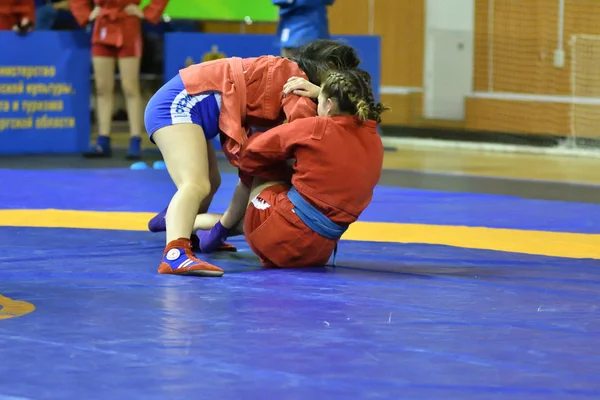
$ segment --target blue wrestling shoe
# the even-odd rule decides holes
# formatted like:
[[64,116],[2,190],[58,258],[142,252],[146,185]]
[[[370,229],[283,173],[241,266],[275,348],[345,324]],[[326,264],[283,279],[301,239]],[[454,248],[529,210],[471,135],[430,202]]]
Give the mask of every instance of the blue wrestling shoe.
[[190,276],[213,277],[220,277],[225,273],[222,269],[203,261],[199,260],[193,253],[191,249],[192,245],[189,239],[180,238],[169,243],[165,249],[161,263],[158,269],[158,274],[168,274]]
[[128,151],[126,155],[126,159],[131,160],[140,160],[141,158],[141,138],[138,136],[132,136],[130,139]]
[[89,158],[107,158],[112,156],[111,141],[109,136],[103,136],[99,135],[97,139],[97,143],[93,146],[87,151],[83,153],[84,157]]

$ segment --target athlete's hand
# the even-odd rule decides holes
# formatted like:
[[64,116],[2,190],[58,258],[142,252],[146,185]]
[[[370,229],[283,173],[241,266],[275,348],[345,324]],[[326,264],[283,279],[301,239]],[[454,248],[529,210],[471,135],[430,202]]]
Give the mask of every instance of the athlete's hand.
[[56,2],[52,3],[52,7],[57,10],[63,10],[68,11],[70,8],[69,1],[67,0],[63,0]]
[[314,99],[318,98],[320,91],[320,86],[315,85],[303,78],[299,77],[290,77],[284,86],[283,91],[284,95],[287,95],[291,93],[300,96],[308,97]]
[[91,12],[88,18],[88,21],[92,22],[93,21],[99,16],[102,11],[102,8],[98,6],[96,6]]
[[129,4],[124,8],[124,12],[129,15],[138,17],[139,19],[143,19],[144,17],[143,11],[136,5],[134,4]]
[[29,19],[27,18],[23,18],[20,22],[20,23],[15,25],[12,27],[13,31],[20,35],[24,35],[32,31],[33,29],[33,25]]

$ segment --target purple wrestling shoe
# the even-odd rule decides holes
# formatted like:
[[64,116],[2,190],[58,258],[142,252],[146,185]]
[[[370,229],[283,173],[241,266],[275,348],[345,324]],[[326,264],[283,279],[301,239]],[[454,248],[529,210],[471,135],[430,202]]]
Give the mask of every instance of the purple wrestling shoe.
[[165,232],[166,230],[166,221],[165,219],[168,207],[167,205],[161,212],[160,212],[155,216],[148,222],[148,229],[152,232]]

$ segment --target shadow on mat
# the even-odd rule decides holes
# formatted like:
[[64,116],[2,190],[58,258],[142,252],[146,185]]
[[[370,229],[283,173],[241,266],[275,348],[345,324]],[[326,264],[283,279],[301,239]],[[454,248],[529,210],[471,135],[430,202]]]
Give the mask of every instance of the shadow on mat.
[[475,279],[484,276],[493,277],[505,275],[505,270],[476,265],[464,266],[453,265],[409,264],[405,262],[374,260],[365,260],[355,261],[338,259],[334,267],[330,258],[328,265],[324,267],[284,268],[268,268],[261,265],[258,257],[248,249],[241,248],[236,252],[221,252],[208,255],[196,253],[199,258],[225,267],[227,273],[238,273],[254,271],[283,271],[287,270],[311,274],[328,274],[382,273],[424,278],[433,278],[438,276],[455,277],[471,277]]

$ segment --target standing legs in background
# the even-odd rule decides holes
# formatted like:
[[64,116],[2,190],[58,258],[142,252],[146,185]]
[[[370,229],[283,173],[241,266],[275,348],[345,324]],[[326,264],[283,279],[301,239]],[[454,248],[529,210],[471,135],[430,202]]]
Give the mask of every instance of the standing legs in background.
[[124,57],[119,59],[118,64],[121,77],[121,85],[125,99],[131,137],[130,138],[129,148],[126,157],[127,159],[136,160],[141,158],[141,133],[143,126],[143,109],[140,86],[140,65],[141,57]]
[[98,131],[98,136],[96,144],[83,154],[87,157],[112,157],[111,137],[112,121],[115,91],[115,74],[117,62],[121,78],[121,84],[125,99],[131,135],[126,158],[132,160],[137,160],[141,158],[141,134],[143,127],[143,107],[140,88],[140,63],[141,57],[134,56],[117,58],[101,56],[93,56],[92,61],[94,71],[96,92],[96,111]]
[[112,149],[110,139],[110,135],[112,124],[112,116],[114,97],[116,59],[112,57],[98,56],[93,56],[92,61],[96,92],[96,112],[98,132],[97,144],[93,146],[83,155],[87,157],[108,157],[112,156]]

